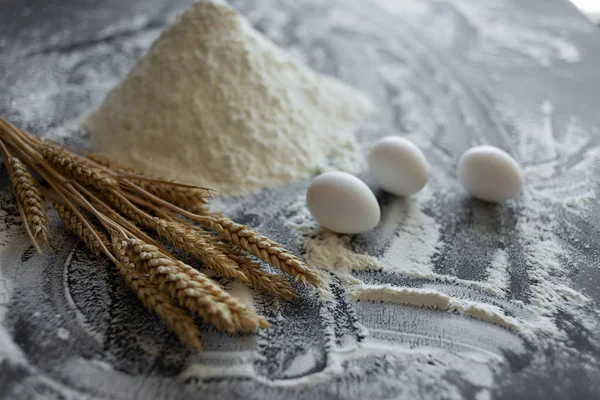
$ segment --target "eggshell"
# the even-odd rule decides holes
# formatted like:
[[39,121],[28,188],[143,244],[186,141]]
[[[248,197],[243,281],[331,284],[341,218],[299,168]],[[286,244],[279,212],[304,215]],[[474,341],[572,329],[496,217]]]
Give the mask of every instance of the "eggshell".
[[477,146],[466,151],[461,157],[458,164],[458,178],[461,183],[473,197],[490,202],[498,202],[516,197],[524,189],[524,179],[522,171],[517,161],[504,151],[498,148],[491,146]]
[[370,173],[384,190],[393,194],[400,196],[409,196],[417,192],[423,188],[427,181],[428,173],[428,166],[426,158],[420,149],[412,142],[404,138],[396,136],[388,136],[380,139],[376,142],[369,154],[368,161]]
[[377,201],[373,193],[365,183],[353,175],[343,172],[334,171],[324,173],[315,178],[308,189],[306,197],[308,208],[313,216],[321,226],[335,232],[349,234],[364,232],[373,228],[378,224],[380,217],[380,209]]

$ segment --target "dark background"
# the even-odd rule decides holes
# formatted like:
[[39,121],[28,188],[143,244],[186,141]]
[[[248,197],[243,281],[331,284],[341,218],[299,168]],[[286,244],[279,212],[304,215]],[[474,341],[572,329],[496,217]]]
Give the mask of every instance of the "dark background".
[[[435,146],[425,151],[436,174],[429,187],[444,194],[426,204],[429,214],[442,224],[445,246],[436,257],[436,272],[465,279],[479,280],[478,265],[490,257],[482,248],[504,241],[512,252],[511,290],[506,300],[528,303],[534,279],[523,265],[519,239],[506,227],[523,217],[524,202],[518,201],[495,207],[468,200],[459,187],[448,187],[444,182],[455,178],[452,166],[441,160],[456,159],[469,146],[484,142],[508,149],[526,168],[547,162],[543,150],[519,157],[520,138],[535,138],[542,103],[553,104],[553,128],[562,133],[574,114],[581,129],[590,135],[588,149],[599,145],[600,33],[566,0],[497,1],[497,13],[484,14],[491,7],[474,1],[430,0],[422,13],[413,5],[394,13],[377,5],[382,2],[334,1],[233,1],[233,5],[267,36],[320,72],[334,75],[370,94],[378,109],[357,135],[362,144],[389,132],[407,134],[434,133]],[[16,286],[6,308],[5,328],[24,359],[0,355],[0,398],[192,398],[334,398],[447,397],[435,387],[412,387],[401,382],[406,370],[442,360],[398,360],[390,364],[376,358],[359,365],[363,374],[355,375],[349,363],[346,372],[336,379],[308,386],[272,386],[240,377],[183,381],[176,379],[192,356],[179,346],[154,317],[147,314],[104,260],[95,261],[57,226],[52,245],[54,252],[42,258],[28,250],[12,250],[9,232],[2,244],[15,263],[0,267]],[[47,135],[75,146],[89,147],[88,133],[82,127],[83,118],[130,69],[160,31],[190,1],[0,1],[0,116],[39,135]],[[525,343],[525,353],[503,352],[507,366],[497,371],[490,396],[509,399],[600,398],[600,338],[594,327],[600,298],[599,203],[594,199],[581,214],[566,212],[563,203],[580,183],[597,192],[598,162],[592,164],[591,180],[568,170],[584,155],[584,151],[571,157],[553,178],[557,200],[546,205],[548,214],[559,219],[552,233],[562,240],[569,256],[563,261],[568,267],[571,286],[593,299],[587,326],[565,310],[556,312],[555,321],[565,336],[560,340],[543,344]],[[275,328],[257,338],[228,339],[203,326],[204,341],[208,351],[256,350],[261,356],[253,365],[259,376],[285,382],[283,372],[307,347],[322,355],[307,376],[326,368],[329,339],[363,340],[356,323],[362,321],[370,306],[349,303],[341,285],[332,285],[338,301],[335,321],[322,321],[319,316],[324,305],[314,299],[314,294],[299,287],[301,298],[294,304],[271,304],[267,297],[258,306]],[[224,200],[230,214],[300,252],[300,248],[284,227],[289,207],[306,188],[307,181],[239,199]],[[353,238],[352,245],[376,256],[384,252],[395,232],[379,232]],[[482,388],[455,373],[440,376],[439,387],[451,386],[465,398],[475,398]],[[0,202],[6,231],[19,222],[4,169]],[[417,288],[425,284],[420,279],[362,271],[356,275],[367,282],[385,282]],[[379,67],[403,65],[408,75],[392,80],[379,73]],[[485,29],[504,25],[523,43],[511,43]],[[384,213],[396,200],[382,193],[377,193]],[[69,326],[69,340],[58,340],[54,334],[58,326]],[[66,293],[92,326],[82,326]],[[570,58],[568,43],[576,47],[579,59]],[[19,286],[18,273],[28,277],[29,286]],[[534,118],[531,132],[523,127]],[[492,233],[482,240],[481,228]],[[275,318],[278,313],[287,316],[283,321]]]

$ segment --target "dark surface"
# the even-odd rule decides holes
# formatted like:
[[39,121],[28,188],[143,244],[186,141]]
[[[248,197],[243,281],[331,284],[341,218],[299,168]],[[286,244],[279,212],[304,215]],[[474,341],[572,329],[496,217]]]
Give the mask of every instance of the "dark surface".
[[[567,273],[559,277],[591,299],[587,310],[575,313],[567,304],[552,315],[561,338],[542,342],[524,341],[519,351],[497,344],[506,362],[493,372],[493,384],[485,386],[490,397],[511,399],[600,398],[600,351],[596,317],[600,293],[600,206],[595,196],[575,213],[566,205],[581,193],[598,191],[598,162],[594,158],[582,172],[578,167],[586,154],[600,145],[600,33],[566,1],[500,1],[494,7],[474,1],[432,0],[392,10],[378,7],[383,2],[272,2],[236,1],[232,4],[263,33],[316,69],[338,77],[370,94],[378,109],[357,135],[362,144],[389,132],[427,138],[426,154],[433,170],[429,187],[434,195],[423,202],[423,212],[440,224],[440,245],[431,259],[435,273],[464,280],[485,281],[488,271],[479,267],[490,262],[494,248],[507,251],[509,283],[506,295],[499,298],[465,290],[503,308],[508,315],[532,304],[532,290],[541,278],[532,274],[526,240],[514,231],[527,218],[536,218],[541,237],[547,235],[563,249],[560,261]],[[3,259],[2,274],[17,282],[9,302],[0,301],[9,338],[0,337],[0,345],[17,346],[19,356],[0,350],[0,398],[190,398],[306,398],[475,397],[484,386],[447,367],[435,382],[416,380],[412,371],[449,361],[442,355],[390,358],[375,356],[343,363],[344,373],[329,380],[285,385],[292,362],[309,349],[315,353],[314,364],[299,376],[316,376],[330,364],[331,342],[364,341],[363,325],[376,320],[388,329],[412,333],[409,321],[439,321],[440,335],[430,332],[432,342],[411,342],[411,348],[434,346],[458,355],[461,341],[485,349],[486,335],[512,335],[456,315],[348,301],[342,284],[332,284],[336,307],[317,301],[311,291],[299,287],[300,299],[296,303],[281,304],[267,297],[256,296],[257,307],[271,322],[274,328],[255,337],[229,339],[203,326],[206,355],[197,362],[211,366],[215,356],[239,350],[258,352],[250,365],[263,381],[226,374],[185,378],[182,373],[192,358],[154,317],[145,312],[106,261],[92,259],[56,226],[50,256],[36,256],[30,248],[11,244],[20,223],[9,193],[6,174],[3,169],[1,207],[6,233],[1,244],[12,255],[10,268]],[[77,146],[90,145],[81,120],[129,70],[165,24],[189,1],[0,1],[0,115],[36,134],[63,138]],[[454,161],[469,145],[490,143],[508,150],[530,172],[556,161],[555,171],[544,181],[529,181],[527,197],[497,207],[467,199],[455,182]],[[225,202],[231,214],[298,251],[303,251],[284,226],[290,206],[306,188],[306,181],[292,186]],[[352,238],[351,246],[378,257],[386,251],[396,231],[382,229]],[[428,279],[380,271],[359,271],[354,275],[367,283],[390,283],[397,286],[424,287]],[[548,151],[541,104],[552,104],[550,122],[555,148]],[[580,130],[586,142],[576,151],[567,151],[574,139],[566,133]],[[398,205],[398,199],[378,193],[383,213]],[[530,201],[543,193],[552,197],[535,202],[536,213],[529,213]],[[59,327],[67,327],[71,337],[59,340],[55,333]],[[452,343],[448,348],[434,341],[443,337]],[[448,333],[456,323],[465,331]],[[589,315],[589,323],[582,324],[581,314]],[[321,317],[332,314],[333,321]]]

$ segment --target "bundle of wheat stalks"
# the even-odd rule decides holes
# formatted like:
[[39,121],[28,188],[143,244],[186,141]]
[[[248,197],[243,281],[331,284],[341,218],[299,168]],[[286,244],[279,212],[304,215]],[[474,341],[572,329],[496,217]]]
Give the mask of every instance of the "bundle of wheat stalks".
[[[128,285],[147,308],[158,315],[183,344],[192,349],[201,350],[199,331],[190,314],[198,316],[218,329],[229,332],[250,331],[268,327],[267,321],[221,288],[218,284],[197,270],[181,261],[152,237],[157,237],[201,261],[204,267],[213,270],[217,275],[242,281],[256,290],[261,290],[288,300],[295,296],[287,277],[262,270],[259,260],[266,262],[305,284],[319,285],[318,276],[303,262],[280,245],[246,226],[238,224],[223,215],[210,212],[206,205],[210,196],[208,189],[173,183],[138,173],[133,169],[98,155],[75,152],[27,133],[0,118],[0,151],[8,170],[23,223],[36,249],[49,240],[49,226],[45,199],[49,199],[65,226],[79,238],[95,256],[105,255],[112,261]],[[35,179],[31,172],[35,173],[40,181]]]

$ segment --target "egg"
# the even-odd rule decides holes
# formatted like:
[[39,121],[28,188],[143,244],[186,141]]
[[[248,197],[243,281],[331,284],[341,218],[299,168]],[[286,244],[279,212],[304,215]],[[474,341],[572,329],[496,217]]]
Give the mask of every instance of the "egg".
[[522,171],[517,161],[504,151],[498,148],[491,146],[477,146],[466,151],[461,157],[458,164],[458,178],[461,183],[472,196],[479,199],[490,202],[498,202],[516,197],[524,189],[524,179]]
[[428,166],[426,158],[420,149],[412,142],[404,138],[396,136],[388,136],[380,139],[376,142],[369,154],[368,159],[368,164],[370,173],[383,189],[386,191],[399,196],[409,196],[417,192],[423,188],[427,181],[428,175]]
[[376,226],[380,219],[380,209],[377,201],[373,193],[363,181],[349,173],[334,171],[324,173],[315,178],[309,186],[306,196],[307,206],[312,215],[321,226],[337,233],[352,234],[368,231]]

